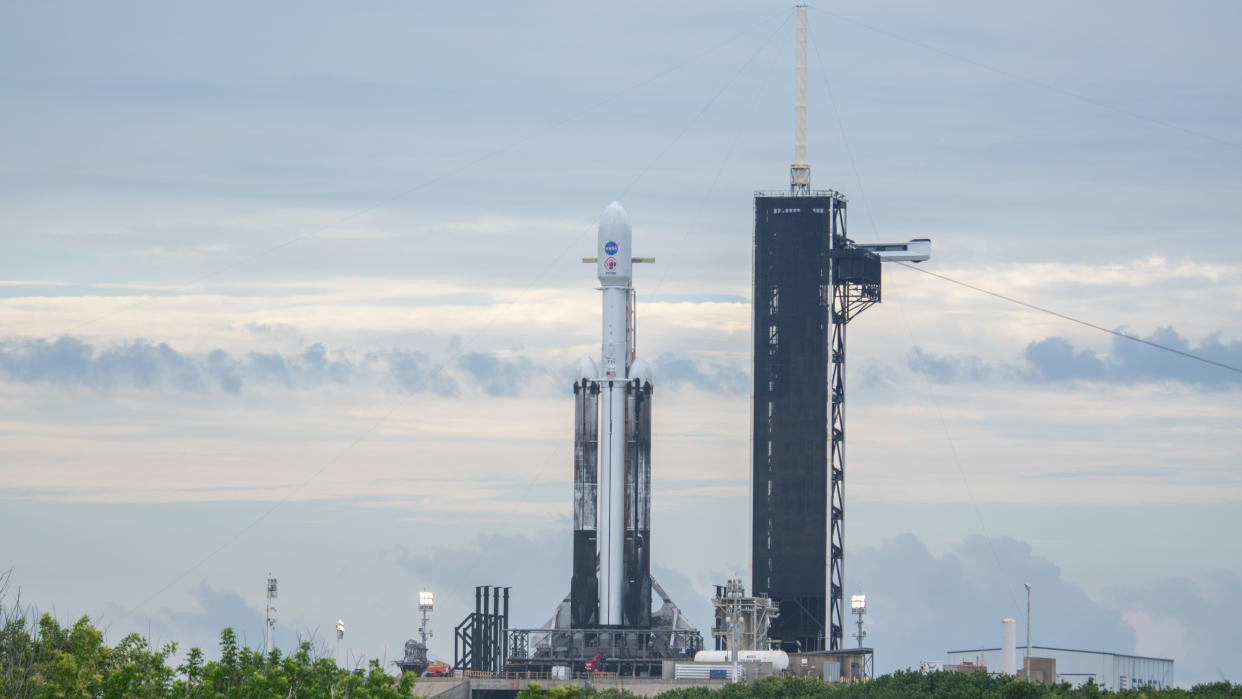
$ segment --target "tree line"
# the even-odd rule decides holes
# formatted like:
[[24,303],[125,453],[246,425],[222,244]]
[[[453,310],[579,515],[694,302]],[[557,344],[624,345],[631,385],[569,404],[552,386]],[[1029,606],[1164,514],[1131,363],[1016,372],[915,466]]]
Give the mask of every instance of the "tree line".
[[[0,607],[0,697],[15,699],[135,698],[140,699],[266,699],[270,697],[317,699],[404,699],[414,695],[414,676],[408,672],[399,678],[387,674],[376,659],[365,668],[344,669],[305,641],[287,655],[277,648],[266,654],[241,645],[231,627],[221,631],[218,660],[206,660],[200,648],[191,648],[179,664],[172,664],[178,647],[172,642],[154,649],[140,634],[127,635],[111,648],[87,616],[65,627],[47,613],[37,618],[11,607]],[[1224,682],[1199,685],[1189,689],[1134,689],[1111,692],[1091,683],[1081,686],[1031,684],[1015,677],[945,672],[925,673],[903,671],[855,684],[826,684],[814,678],[777,677],[716,688],[698,686],[675,689],[658,695],[659,699],[913,699],[917,697],[1003,699],[1094,699],[1107,696],[1122,699],[1242,699],[1242,686]],[[519,694],[519,699],[638,699],[634,694],[616,689],[581,689],[567,684],[546,690],[534,684]]]
[[46,613],[36,621],[20,610],[5,608],[0,616],[0,697],[7,699],[194,699],[265,699],[270,697],[316,699],[409,699],[415,679],[409,672],[397,679],[385,673],[378,660],[371,660],[365,669],[344,669],[304,641],[288,656],[277,648],[266,654],[239,644],[235,631],[227,627],[220,633],[219,660],[206,660],[200,648],[190,648],[179,665],[170,664],[178,645],[172,642],[154,649],[140,634],[129,634],[113,647],[105,645],[103,635],[86,616],[64,627]]
[[[657,695],[657,699],[912,699],[929,697],[940,699],[1094,699],[1104,697],[1123,699],[1242,699],[1242,686],[1224,682],[1198,685],[1190,689],[1173,688],[1159,689],[1150,688],[1109,691],[1091,682],[1078,687],[1063,683],[1047,686],[1008,676],[993,676],[986,673],[972,673],[899,671],[867,682],[830,684],[813,677],[770,677],[750,683],[728,684],[721,688],[698,686],[670,690]],[[631,693],[616,689],[582,690],[568,685],[545,689],[534,685],[519,694],[518,699],[640,699]]]

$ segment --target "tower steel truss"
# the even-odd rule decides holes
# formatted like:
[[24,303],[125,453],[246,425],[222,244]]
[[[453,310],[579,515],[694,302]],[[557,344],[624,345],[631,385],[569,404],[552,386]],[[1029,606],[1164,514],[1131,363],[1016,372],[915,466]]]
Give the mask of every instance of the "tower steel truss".
[[829,393],[830,399],[830,466],[831,482],[829,498],[828,595],[829,601],[829,650],[843,650],[844,618],[844,484],[846,456],[845,384],[846,364],[846,328],[850,320],[881,299],[881,264],[879,256],[867,251],[854,248],[846,233],[846,210],[843,200],[840,207],[834,207],[830,256],[832,300],[830,317],[831,337]]

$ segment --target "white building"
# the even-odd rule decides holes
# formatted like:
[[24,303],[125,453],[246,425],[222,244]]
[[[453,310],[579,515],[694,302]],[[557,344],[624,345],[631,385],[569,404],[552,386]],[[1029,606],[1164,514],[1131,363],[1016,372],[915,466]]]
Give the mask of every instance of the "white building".
[[[1086,683],[1088,679],[1094,679],[1095,684],[1113,691],[1124,689],[1148,687],[1163,688],[1172,687],[1174,682],[1174,660],[1094,651],[1031,646],[1030,657],[1055,658],[1058,681],[1065,681],[1075,686]],[[973,650],[948,651],[948,663],[957,665],[967,661],[993,668],[1002,668],[1002,648],[989,648]],[[1023,665],[1026,654],[1026,646],[1018,646],[1018,666]]]

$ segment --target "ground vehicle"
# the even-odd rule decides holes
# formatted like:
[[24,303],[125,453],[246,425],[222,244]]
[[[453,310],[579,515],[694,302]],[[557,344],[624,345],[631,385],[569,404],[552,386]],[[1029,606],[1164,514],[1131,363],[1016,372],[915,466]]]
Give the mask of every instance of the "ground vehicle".
[[450,665],[440,661],[433,661],[427,665],[426,671],[423,674],[424,677],[452,677],[454,673]]

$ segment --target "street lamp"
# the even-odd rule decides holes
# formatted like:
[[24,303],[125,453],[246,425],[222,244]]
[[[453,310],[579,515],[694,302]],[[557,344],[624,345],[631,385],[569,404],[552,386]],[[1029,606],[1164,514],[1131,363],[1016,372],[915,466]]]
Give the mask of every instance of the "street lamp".
[[335,629],[336,631],[336,645],[334,651],[334,660],[340,657],[339,654],[339,647],[345,632],[345,625],[342,619],[338,619]]
[[1031,585],[1028,583],[1024,583],[1027,595],[1027,610],[1026,633],[1026,657],[1025,661],[1026,671],[1026,680],[1029,684],[1031,671],[1030,660],[1030,605]]

